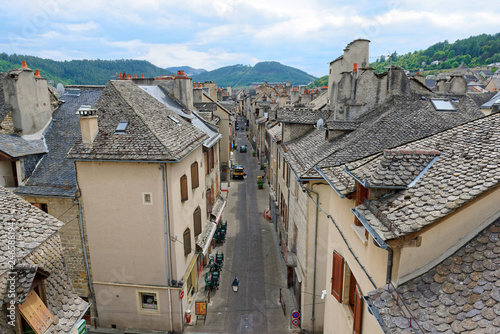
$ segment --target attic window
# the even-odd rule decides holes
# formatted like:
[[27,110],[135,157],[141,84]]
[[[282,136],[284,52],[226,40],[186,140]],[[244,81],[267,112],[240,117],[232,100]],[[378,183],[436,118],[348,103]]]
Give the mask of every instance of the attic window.
[[436,111],[456,111],[456,108],[452,105],[450,100],[444,99],[431,99],[431,100]]
[[128,119],[123,121],[120,121],[115,131],[115,134],[118,134],[125,133],[125,131],[129,123]]

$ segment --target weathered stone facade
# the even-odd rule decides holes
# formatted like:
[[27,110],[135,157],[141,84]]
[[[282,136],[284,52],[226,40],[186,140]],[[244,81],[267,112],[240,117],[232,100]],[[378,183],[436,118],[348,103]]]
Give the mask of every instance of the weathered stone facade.
[[[56,218],[64,223],[59,232],[63,249],[63,255],[66,261],[67,271],[76,292],[80,297],[90,298],[89,284],[87,274],[81,236],[78,204],[73,203],[70,198],[41,197],[27,196],[20,196],[32,204],[45,204],[47,207],[47,213]],[[87,240],[84,226],[85,240]],[[86,242],[87,252],[88,256],[88,245]],[[90,257],[89,259],[89,267],[90,265]]]

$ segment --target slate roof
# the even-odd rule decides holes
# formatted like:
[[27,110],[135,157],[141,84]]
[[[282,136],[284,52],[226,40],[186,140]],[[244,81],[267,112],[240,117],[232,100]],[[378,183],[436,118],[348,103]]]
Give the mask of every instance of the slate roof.
[[[500,180],[500,114],[496,113],[423,139],[407,144],[406,147],[425,150],[437,150],[442,153],[437,159],[412,187],[388,195],[361,205],[355,209],[374,229],[384,240],[392,239],[415,232],[439,220],[472,201],[483,193],[498,187]],[[364,168],[373,169],[378,162],[374,159],[366,164]]]
[[485,93],[480,93],[468,94],[469,97],[475,102],[478,107],[480,107],[485,103],[491,100],[496,94],[495,92],[487,92]]
[[405,149],[397,150],[386,150],[376,158],[368,163],[347,172],[362,182],[366,188],[400,188],[404,189],[416,181],[418,176],[428,168],[436,158],[440,156],[440,152],[436,150],[432,151]]
[[459,96],[459,103],[453,103],[457,111],[453,112],[436,112],[429,98],[422,100],[420,95],[412,94],[408,96],[399,96],[352,121],[361,121],[360,127],[353,131],[326,141],[324,129],[314,129],[302,136],[286,144],[286,154],[288,162],[300,177],[319,177],[314,167],[317,166],[327,173],[328,169],[378,153],[384,150],[426,137],[483,116],[479,109],[471,99],[464,95]]
[[[73,288],[66,270],[65,260],[62,256],[62,248],[60,238],[57,232],[64,224],[60,221],[40,210],[31,204],[4,188],[0,186],[0,304],[7,302],[8,275],[9,270],[16,272],[16,303],[24,303],[37,269],[41,269],[49,275],[45,281],[47,301],[47,306],[50,312],[59,319],[58,323],[53,325],[49,328],[48,333],[67,333],[90,305],[79,298]],[[15,240],[16,262],[14,269],[9,267],[8,236],[13,234],[17,236]],[[6,334],[14,333],[6,323],[7,318],[3,306],[0,310],[0,328],[7,329]]]
[[330,120],[326,120],[327,128],[332,130],[351,131],[356,129],[360,126],[361,122],[357,121],[346,121]]
[[321,117],[324,121],[330,116],[331,112],[329,111],[298,110],[296,109],[289,110],[285,109],[280,109],[277,113],[277,120],[284,123],[305,124],[315,124]]
[[[207,135],[174,112],[132,82],[124,80],[109,81],[96,105],[98,118],[99,131],[92,145],[85,147],[79,138],[68,154],[71,159],[105,160],[135,160],[158,161],[175,161],[183,158],[207,139]],[[124,134],[115,134],[115,130],[120,120],[128,120],[129,124]]]
[[323,107],[327,106],[328,100],[328,90],[324,90],[326,91],[322,91],[315,99],[310,102],[310,104],[312,104],[315,106],[311,109],[314,110],[318,110],[323,109]]
[[0,134],[0,151],[5,153],[12,157],[16,158],[31,155],[45,153],[47,152],[47,148],[44,139],[36,140],[27,140],[16,134]]
[[203,111],[216,111],[217,107],[217,104],[215,103],[208,103],[205,102],[201,103],[194,103],[194,107],[196,110]]
[[281,123],[277,123],[277,124],[271,127],[268,131],[271,136],[277,141],[281,141],[282,139],[282,127]]
[[500,92],[496,93],[490,92],[487,96],[485,92],[485,97],[489,96],[490,98],[486,101],[484,101],[481,105],[480,103],[480,108],[485,109],[491,109],[493,105],[493,104],[497,103],[500,99]]
[[73,161],[67,159],[67,153],[80,135],[80,122],[78,116],[74,114],[79,109],[81,105],[89,105],[94,106],[101,94],[104,87],[90,87],[80,86],[80,96],[72,95],[65,95],[62,97],[65,102],[60,105],[58,109],[54,112],[52,122],[45,133],[45,139],[49,152],[45,154],[28,180],[15,190],[16,194],[22,195],[45,196],[54,196],[73,197],[77,189],[75,168]]
[[205,123],[202,118],[198,117],[196,113],[187,113],[183,107],[178,103],[170,97],[170,96],[163,88],[162,90],[161,85],[154,85],[146,86],[140,85],[139,87],[160,102],[171,111],[175,112],[179,116],[187,120],[191,124],[195,127],[203,132],[207,135],[203,144],[208,147],[211,147],[216,141],[222,137],[216,130],[214,130]]
[[[500,252],[500,218],[494,223],[486,228],[473,239],[447,259],[426,273],[414,279],[399,286],[397,290],[402,299],[409,309],[414,318],[425,333],[500,333],[500,273],[498,260]],[[385,286],[368,293],[368,301],[379,313],[387,333],[421,333],[412,320],[412,327],[407,313],[403,313],[397,302]]]

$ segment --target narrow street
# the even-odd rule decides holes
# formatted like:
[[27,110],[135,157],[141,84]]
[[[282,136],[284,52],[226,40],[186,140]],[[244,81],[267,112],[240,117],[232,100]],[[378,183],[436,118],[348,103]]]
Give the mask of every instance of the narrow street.
[[[247,131],[237,130],[236,146],[247,145],[247,153],[242,153],[235,150],[232,157],[233,163],[244,166],[247,174],[243,180],[231,179],[227,206],[223,215],[223,221],[229,222],[226,243],[217,245],[213,250],[213,254],[224,251],[224,266],[221,272],[220,288],[211,292],[207,312],[206,322],[199,320],[194,326],[186,326],[185,332],[194,333],[291,333],[289,326],[290,311],[294,306],[291,292],[286,286],[286,275],[285,266],[280,254],[272,224],[264,218],[263,212],[268,206],[268,191],[267,178],[263,189],[257,189],[257,176],[264,174],[257,163],[257,158],[252,157],[252,148],[247,139]],[[231,283],[236,275],[241,282],[238,293],[232,292]],[[283,294],[286,306],[286,317],[279,301],[280,287]],[[207,293],[203,292],[205,282],[201,282],[201,286],[198,300],[203,300]],[[205,269],[201,277],[202,281],[207,269]],[[194,309],[192,317],[196,320]],[[244,127],[244,121],[238,123]]]

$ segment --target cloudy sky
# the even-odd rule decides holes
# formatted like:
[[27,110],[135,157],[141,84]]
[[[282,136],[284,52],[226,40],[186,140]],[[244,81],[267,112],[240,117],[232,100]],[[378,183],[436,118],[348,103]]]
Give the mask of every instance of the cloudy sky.
[[298,68],[316,76],[327,75],[329,62],[342,54],[343,48],[352,40],[358,38],[370,38],[370,56],[375,57],[396,51],[400,54],[422,49],[446,39],[450,42],[483,33],[492,34],[500,32],[500,11],[493,1],[435,0],[343,1],[327,0],[105,0],[25,0],[3,2],[0,14],[0,52],[25,54],[58,60],[85,59],[145,59],[161,67],[186,65],[211,70],[224,66],[239,64],[253,65],[260,61],[275,61]]

